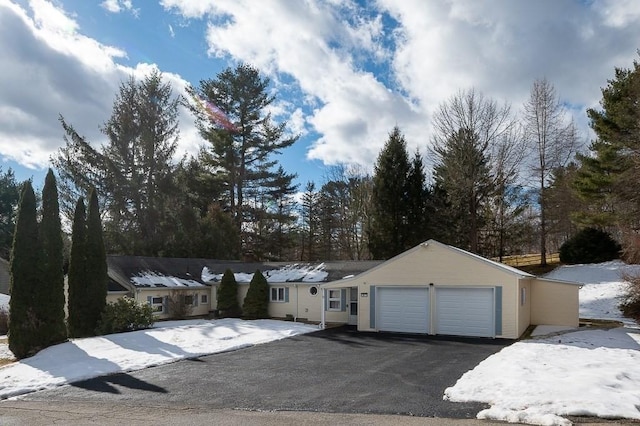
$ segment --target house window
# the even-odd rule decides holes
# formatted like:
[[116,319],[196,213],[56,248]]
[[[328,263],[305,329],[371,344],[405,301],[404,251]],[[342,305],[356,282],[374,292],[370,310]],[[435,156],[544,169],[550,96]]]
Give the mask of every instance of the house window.
[[201,304],[207,304],[208,302],[208,295],[204,294],[201,295],[201,301],[200,299]]
[[270,297],[270,301],[275,302],[285,302],[285,288],[283,287],[273,287],[272,289],[271,287]]
[[184,298],[184,304],[187,305],[193,305],[194,301],[194,296],[192,295],[185,295]]
[[160,313],[164,312],[164,298],[162,297],[152,297],[151,300],[151,305],[153,312],[158,313]]
[[340,311],[341,309],[341,289],[331,290],[331,288],[328,292],[328,310],[335,311]]

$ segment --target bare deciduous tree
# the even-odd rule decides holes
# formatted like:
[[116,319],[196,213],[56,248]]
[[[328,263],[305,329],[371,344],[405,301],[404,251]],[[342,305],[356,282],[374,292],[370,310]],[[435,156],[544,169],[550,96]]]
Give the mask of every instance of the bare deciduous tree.
[[[458,148],[467,151],[459,153],[462,157],[450,163],[458,165],[457,170],[448,170],[446,174],[456,173],[458,178],[443,183],[451,202],[455,205],[457,193],[460,198],[459,204],[464,204],[469,227],[468,243],[470,251],[479,252],[480,209],[489,197],[505,193],[505,187],[514,180],[522,160],[522,137],[517,121],[508,104],[499,105],[495,100],[485,98],[483,94],[471,89],[459,92],[448,101],[440,106],[433,117],[434,131],[431,150],[434,164],[444,164],[445,156],[451,153],[452,143],[463,137],[466,141],[464,147],[459,144]],[[476,156],[476,161],[464,162]]]
[[547,236],[546,199],[546,189],[553,170],[566,165],[575,153],[578,143],[577,131],[572,119],[568,121],[566,110],[560,102],[553,85],[547,79],[538,79],[533,83],[529,99],[524,105],[524,124],[527,143],[531,156],[531,170],[537,182],[539,194],[538,198],[540,215],[540,241],[541,265],[546,265],[546,240]]

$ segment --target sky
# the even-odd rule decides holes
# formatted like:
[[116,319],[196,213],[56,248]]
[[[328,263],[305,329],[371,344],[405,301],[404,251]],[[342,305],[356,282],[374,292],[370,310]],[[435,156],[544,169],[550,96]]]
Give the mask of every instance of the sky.
[[[553,84],[568,113],[573,116],[585,142],[590,136],[585,109],[598,106],[602,89],[613,76],[615,67],[631,68],[640,46],[640,2],[629,0],[369,0],[310,0],[300,1],[278,0],[103,0],[0,0],[0,167],[13,169],[19,181],[33,176],[35,186],[42,185],[50,157],[64,144],[60,114],[97,148],[107,142],[99,128],[108,120],[119,85],[131,76],[142,77],[157,67],[177,94],[240,63],[250,64],[271,80],[270,93],[276,97],[271,112],[278,122],[287,121],[289,133],[301,135],[298,142],[277,157],[287,172],[297,174],[301,189],[310,179],[321,185],[333,165],[355,165],[369,172],[394,125],[404,133],[410,152],[418,149],[426,155],[431,138],[431,118],[439,106],[460,91],[473,88],[489,98],[510,104],[515,113],[521,110],[535,79],[546,78]],[[176,158],[196,153],[203,143],[188,112],[180,112],[180,141]]]
[[[518,341],[487,358],[443,390],[444,398],[455,402],[478,401],[487,403],[491,407],[476,414],[478,418],[516,423],[568,426],[572,423],[563,416],[594,416],[608,418],[640,419],[638,408],[640,404],[640,330],[634,321],[623,317],[617,306],[625,290],[621,276],[625,274],[640,274],[640,265],[627,265],[619,260],[597,264],[561,266],[546,277],[583,283],[580,293],[580,318],[619,320],[625,327],[602,329],[538,326],[532,334],[533,338]],[[14,397],[42,389],[50,389],[68,383],[103,375],[132,371],[213,353],[235,350],[318,330],[316,326],[273,320],[246,321],[238,319],[164,321],[156,324],[152,329],[90,338],[77,339],[47,348],[34,356],[8,365],[0,369],[0,399]],[[13,359],[6,343],[0,343],[0,359]],[[0,307],[8,305],[9,297],[0,294]]]

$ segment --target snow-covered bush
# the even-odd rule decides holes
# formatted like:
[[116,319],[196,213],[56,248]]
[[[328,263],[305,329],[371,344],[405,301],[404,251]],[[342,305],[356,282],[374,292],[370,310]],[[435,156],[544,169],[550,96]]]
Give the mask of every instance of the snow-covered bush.
[[151,305],[147,304],[140,304],[132,298],[126,297],[122,297],[116,301],[107,304],[99,322],[96,333],[100,335],[131,331],[148,328],[154,323],[153,311]]
[[559,252],[561,262],[567,264],[592,263],[598,263],[616,259],[620,257],[621,246],[608,233],[595,228],[585,228],[580,231],[561,246]]

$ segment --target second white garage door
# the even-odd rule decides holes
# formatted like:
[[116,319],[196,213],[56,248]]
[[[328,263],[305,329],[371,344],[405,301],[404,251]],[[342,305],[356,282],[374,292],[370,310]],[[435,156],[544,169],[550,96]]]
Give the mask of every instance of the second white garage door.
[[436,300],[435,307],[435,333],[447,335],[491,337],[495,337],[494,306],[494,288],[451,288],[436,288],[435,293]]
[[376,294],[377,300],[377,329],[381,331],[388,331],[412,333],[423,333],[425,334],[430,332],[429,318],[429,288],[425,287],[379,287]]

